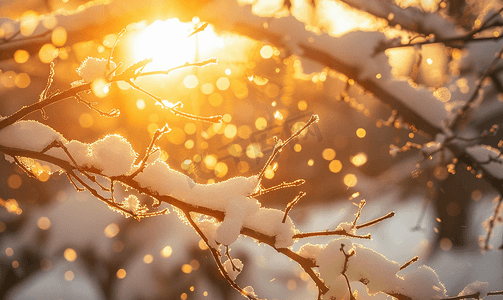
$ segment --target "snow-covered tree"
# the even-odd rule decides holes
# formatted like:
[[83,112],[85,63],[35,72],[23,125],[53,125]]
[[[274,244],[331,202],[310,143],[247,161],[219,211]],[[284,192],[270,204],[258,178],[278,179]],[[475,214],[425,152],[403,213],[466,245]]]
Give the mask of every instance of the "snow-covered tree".
[[[1,3],[1,62],[0,151],[3,155],[0,233],[2,252],[2,297],[13,299],[41,296],[39,287],[59,281],[39,274],[45,272],[74,283],[68,291],[45,291],[47,297],[142,298],[205,299],[243,296],[252,299],[266,298],[359,299],[480,299],[501,294],[501,254],[492,248],[503,205],[503,141],[498,129],[502,119],[501,86],[503,6],[497,1],[383,1],[335,0],[170,2],[154,1],[51,1],[26,11],[26,4],[16,1]],[[206,283],[215,281],[210,271],[184,282],[183,276],[201,268],[211,257],[227,285],[238,291],[227,295]],[[190,262],[173,271],[161,260],[174,254]],[[97,235],[76,227],[103,229],[106,239],[90,244]],[[76,284],[91,286],[87,279],[102,288],[85,287],[89,293],[75,297]],[[174,244],[195,242],[199,250],[193,251],[183,246],[173,251]],[[72,270],[65,264],[81,261],[86,271]],[[74,201],[83,194],[99,201]],[[467,258],[473,240],[476,245],[476,254]],[[74,203],[71,209],[64,210],[66,203]],[[281,274],[274,262],[286,270]],[[146,271],[144,265],[157,267]]]

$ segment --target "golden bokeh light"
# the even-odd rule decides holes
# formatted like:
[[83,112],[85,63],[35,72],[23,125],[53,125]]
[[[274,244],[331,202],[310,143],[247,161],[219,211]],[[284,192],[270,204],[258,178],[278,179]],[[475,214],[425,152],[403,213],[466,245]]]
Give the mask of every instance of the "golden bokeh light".
[[213,170],[215,167],[217,163],[217,157],[214,155],[208,155],[204,158],[203,162],[204,160],[205,165],[208,169]]
[[477,201],[481,200],[483,195],[482,191],[477,189],[478,190],[474,190],[471,194],[471,199],[475,201]]
[[23,63],[27,62],[30,56],[29,52],[25,50],[19,49],[20,50],[16,50],[16,51],[14,54],[14,59],[16,63]]
[[66,281],[71,281],[73,280],[75,276],[73,272],[69,270],[70,271],[66,271],[64,274],[64,277]]
[[270,179],[274,178],[275,174],[274,170],[273,170],[270,165],[269,168],[268,166],[264,173],[264,177],[268,179]]
[[230,85],[230,82],[228,78],[226,77],[220,77],[216,82],[217,88],[222,91],[223,91],[228,89]]
[[67,33],[65,28],[61,27],[58,27],[54,29],[51,36],[51,40],[53,44],[57,47],[61,47],[66,43],[67,37]]
[[292,291],[296,290],[297,286],[297,284],[295,280],[293,279],[289,279],[287,282],[287,288],[291,291]]
[[162,257],[167,258],[171,256],[173,252],[172,248],[169,246],[165,246],[161,251],[161,255]]
[[23,36],[27,37],[33,34],[38,25],[40,20],[39,16],[35,11],[29,10],[25,12],[21,15],[20,22],[20,32]]
[[145,264],[149,264],[153,262],[153,256],[150,254],[148,254],[143,257],[143,261]]
[[183,264],[181,268],[182,272],[186,274],[187,274],[191,273],[193,269],[191,265],[189,264]]
[[15,79],[17,75],[17,73],[13,71],[8,71],[0,75],[0,80],[1,84],[5,87],[10,88],[15,86]]
[[314,164],[314,160],[313,159],[309,159],[307,164],[309,165],[307,166],[313,166]]
[[226,123],[227,123],[231,122],[232,118],[233,117],[229,114],[224,114],[223,117],[222,121]]
[[126,271],[123,269],[119,269],[116,273],[116,275],[118,279],[122,279],[126,277]]
[[22,182],[22,181],[21,177],[17,174],[12,174],[7,178],[7,182],[8,186],[12,189],[17,189],[21,186]]
[[185,142],[186,137],[185,132],[181,129],[177,127],[173,127],[169,133],[167,134],[168,140],[172,143],[176,145],[180,145]]
[[206,95],[209,95],[214,92],[214,88],[213,84],[209,83],[206,83],[201,86],[201,92]]
[[147,131],[149,132],[150,136],[154,136],[153,135],[158,128],[159,130],[159,125],[155,123],[149,123],[151,124],[147,125]]
[[26,73],[19,73],[21,74],[17,74],[15,78],[15,85],[19,88],[26,88],[30,85],[31,81],[31,80],[30,76]]
[[104,232],[105,236],[108,238],[112,238],[116,236],[119,232],[120,230],[119,226],[115,223],[111,223],[105,227]]
[[260,117],[256,119],[255,123],[255,127],[259,130],[264,130],[267,126],[267,120],[265,118],[261,117]]
[[58,51],[54,45],[52,44],[44,44],[40,49],[38,54],[39,56],[40,61],[44,63],[49,63],[53,61],[58,55]]
[[221,94],[217,93],[211,93],[213,94],[209,95],[208,100],[210,104],[211,105],[215,107],[216,107],[220,106],[223,102],[223,98]]
[[138,99],[136,102],[136,104],[137,108],[141,110],[145,109],[146,105],[145,101],[142,99]]
[[232,124],[228,124],[225,128],[224,133],[225,137],[226,137],[230,139],[235,137],[237,133],[237,128],[236,126]]
[[71,248],[66,248],[64,252],[64,257],[67,261],[72,262],[76,260],[77,258],[77,254],[75,250]]
[[299,101],[297,105],[299,110],[304,111],[306,110],[308,106],[306,101],[304,100],[300,100],[302,101]]
[[199,80],[195,75],[191,74],[185,77],[183,81],[185,87],[186,87],[190,89],[196,88],[199,83]]
[[367,156],[365,153],[361,152],[356,155],[349,158],[354,166],[355,165],[357,167],[364,165],[367,161]]
[[300,152],[302,150],[302,146],[299,144],[295,144],[294,147],[294,151],[296,152]]
[[282,121],[284,118],[283,114],[278,110],[274,113],[274,118],[278,121]]
[[236,157],[240,157],[242,154],[242,147],[238,144],[231,144],[233,145],[229,146],[229,152],[232,156]]
[[9,199],[5,201],[0,196],[0,206],[2,206],[6,208],[7,212],[18,215],[22,214],[22,210],[19,206],[18,202],[14,199]]
[[202,250],[207,250],[208,248],[208,247],[204,241],[204,240],[201,239],[198,244],[199,248]]
[[329,170],[334,173],[337,173],[341,171],[343,166],[342,165],[341,161],[338,160],[334,160],[330,162],[329,166]]
[[79,118],[79,123],[82,128],[89,128],[93,125],[94,121],[93,117],[91,114],[87,113],[82,113]]
[[42,25],[47,29],[52,29],[56,27],[58,22],[57,18],[53,15],[51,14],[49,15],[45,15],[43,19],[42,20]]
[[48,230],[51,226],[51,222],[49,218],[45,217],[40,217],[37,222],[37,226],[42,230]]
[[107,80],[103,77],[95,80],[91,83],[91,89],[95,96],[97,96],[99,98],[103,98],[107,96],[108,94],[109,88],[109,84]]
[[271,45],[265,45],[261,48],[260,53],[261,57],[265,59],[271,58],[273,56],[274,50]]
[[364,138],[366,135],[366,130],[362,128],[358,128],[356,131],[356,135],[360,138]]
[[443,251],[447,251],[451,250],[452,246],[453,245],[451,240],[448,238],[442,238],[439,243],[440,247]]
[[218,162],[215,167],[214,170],[215,175],[220,178],[224,178],[228,171],[228,168],[226,164],[222,162]]
[[322,153],[322,157],[326,160],[330,161],[334,159],[336,155],[336,153],[333,149],[329,148],[325,148]]
[[6,255],[10,257],[11,256],[15,253],[14,252],[12,248],[8,247],[5,251]]
[[446,102],[450,100],[451,98],[451,93],[448,88],[444,87],[443,87],[436,89],[433,93],[434,97],[440,101],[442,102]]
[[185,133],[190,135],[195,133],[197,129],[196,124],[195,124],[191,122],[185,124],[184,129]]
[[186,141],[184,145],[186,149],[191,149],[193,148],[195,144],[193,140],[191,139],[190,139]]
[[263,155],[262,151],[261,153],[261,148],[259,144],[253,143],[249,145],[246,150],[246,154],[249,158],[253,159],[262,157]]
[[356,186],[357,182],[357,177],[353,174],[346,174],[344,178],[344,184],[349,187],[352,187]]

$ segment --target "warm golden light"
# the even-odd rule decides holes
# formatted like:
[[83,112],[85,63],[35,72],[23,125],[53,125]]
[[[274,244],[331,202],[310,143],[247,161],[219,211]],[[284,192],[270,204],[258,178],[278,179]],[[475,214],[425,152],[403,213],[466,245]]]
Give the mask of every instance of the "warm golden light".
[[182,272],[188,274],[192,272],[192,266],[189,264],[184,264],[183,266],[182,264],[181,270],[182,268]]
[[367,156],[365,153],[361,152],[356,155],[351,157],[350,159],[353,164],[358,167],[364,165],[367,161]]
[[76,260],[77,256],[77,254],[74,249],[70,248],[67,248],[64,252],[64,257],[67,261],[72,262]]
[[166,258],[171,256],[171,255],[173,251],[171,247],[170,246],[166,246],[162,249],[161,254],[162,256]]
[[119,269],[116,274],[116,275],[118,279],[122,279],[126,277],[126,271],[123,269]]
[[40,229],[44,230],[48,230],[50,228],[51,224],[51,222],[49,218],[45,217],[40,217],[37,222],[37,225]]
[[334,160],[330,162],[329,167],[330,171],[334,173],[337,173],[341,171],[343,166],[342,165],[341,161],[337,160]]
[[73,272],[71,271],[67,271],[64,273],[64,277],[66,281],[72,281],[74,278],[75,277]]
[[[224,45],[224,40],[216,35],[211,24],[201,31],[194,35],[188,37],[195,29],[200,27],[202,24],[186,23],[181,22],[175,18],[164,21],[156,21],[144,29],[138,37],[134,41],[133,49],[135,62],[148,58],[152,58],[153,62],[146,67],[146,69],[167,69],[182,65],[188,61],[192,62],[196,59],[196,52],[199,57],[206,57],[211,55],[215,48],[222,48]],[[198,47],[198,45],[204,45],[204,47]]]
[[344,178],[344,184],[349,187],[354,187],[357,183],[357,177],[353,174],[346,174]]
[[153,262],[153,256],[150,254],[148,254],[143,257],[143,261],[145,264],[149,264]]
[[335,158],[336,154],[336,153],[333,149],[329,148],[327,148],[323,150],[322,155],[325,160],[333,160]]
[[362,128],[358,128],[360,129],[357,129],[356,133],[359,138],[364,138],[366,135],[366,130]]
[[110,238],[114,237],[118,234],[120,230],[118,225],[115,223],[111,223],[104,229],[104,233],[106,237]]

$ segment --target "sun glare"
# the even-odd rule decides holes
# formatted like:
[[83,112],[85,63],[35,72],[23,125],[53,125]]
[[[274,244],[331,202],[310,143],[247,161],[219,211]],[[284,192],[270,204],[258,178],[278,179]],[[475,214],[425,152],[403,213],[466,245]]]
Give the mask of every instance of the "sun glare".
[[224,40],[216,35],[211,24],[202,31],[189,37],[189,36],[195,29],[199,28],[202,24],[184,23],[175,18],[164,21],[156,21],[144,29],[134,41],[134,58],[136,62],[146,58],[153,58],[153,62],[146,67],[157,69],[167,69],[182,65],[186,62],[191,62],[209,58],[215,50],[224,47]]

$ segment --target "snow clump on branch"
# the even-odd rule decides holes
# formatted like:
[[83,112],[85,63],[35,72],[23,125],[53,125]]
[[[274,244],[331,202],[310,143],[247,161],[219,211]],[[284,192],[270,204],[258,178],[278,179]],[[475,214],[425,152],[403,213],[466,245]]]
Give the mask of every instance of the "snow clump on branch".
[[[77,163],[75,167],[81,169],[90,168],[94,168],[100,171],[102,175],[110,177],[128,174],[133,169],[133,165],[137,155],[128,141],[120,135],[109,135],[91,144],[88,144],[77,141],[72,141],[68,142],[61,134],[50,127],[36,121],[19,121],[0,130],[0,145],[11,148],[39,152],[43,152],[56,158]],[[54,166],[53,171],[60,169]],[[67,150],[71,157],[70,158],[66,152]],[[66,147],[66,151],[62,148]]]
[[297,232],[292,221],[288,216],[286,223],[281,223],[285,212],[275,209],[263,208],[255,198],[247,197],[253,193],[258,181],[258,176],[244,177],[236,177],[214,184],[202,184],[196,183],[188,176],[170,168],[168,164],[160,160],[147,165],[134,179],[141,186],[161,195],[167,195],[190,204],[221,211],[225,214],[224,220],[214,228],[212,224],[205,224],[203,228],[211,234],[207,237],[216,239],[209,241],[212,245],[215,241],[228,246],[237,240],[243,226],[275,238],[275,248],[286,248],[293,245],[293,235]]
[[83,78],[85,82],[92,82],[97,79],[103,77],[107,78],[110,74],[110,72],[116,68],[116,64],[112,61],[105,59],[100,59],[91,57],[87,57],[82,63],[78,69],[77,68],[77,73]]
[[[325,245],[317,245],[307,244],[302,246],[298,253],[304,257],[314,260],[319,267],[320,276],[330,289],[323,297],[323,299],[349,299],[349,291],[345,277],[351,282],[358,281],[366,285],[368,293],[372,295],[381,292],[391,295],[406,295],[412,299],[440,299],[446,297],[446,289],[432,269],[426,266],[422,266],[402,276],[396,275],[400,270],[400,265],[396,262],[390,260],[373,250],[352,242],[346,238],[338,238]],[[347,263],[345,273],[344,267]]]

